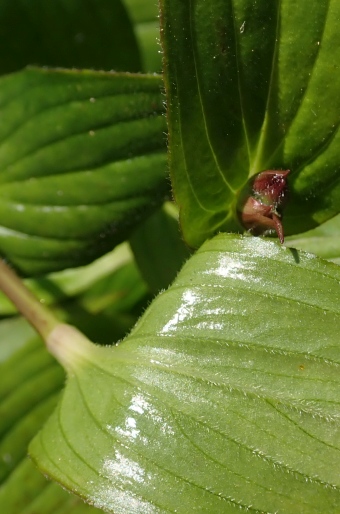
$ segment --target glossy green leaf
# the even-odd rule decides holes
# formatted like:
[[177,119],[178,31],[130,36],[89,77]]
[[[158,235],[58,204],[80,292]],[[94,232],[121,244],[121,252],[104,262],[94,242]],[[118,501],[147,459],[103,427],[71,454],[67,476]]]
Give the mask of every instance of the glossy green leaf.
[[126,238],[131,230],[161,204],[167,194],[165,141],[164,136],[165,125],[160,77],[85,71],[54,71],[31,69],[0,79],[0,164],[1,168],[0,183],[0,252],[25,274],[39,274],[85,264],[105,253]]
[[0,53],[0,74],[12,72],[29,65],[87,68],[128,71],[141,71],[140,56],[132,25],[122,2],[117,0],[0,0],[0,47],[7,50]]
[[320,226],[312,230],[296,236],[292,236],[287,238],[286,244],[295,248],[313,253],[323,258],[331,261],[340,264],[340,215],[337,216],[326,222]]
[[165,76],[168,104],[168,115],[170,138],[170,163],[176,198],[180,206],[183,232],[189,244],[197,246],[218,230],[240,230],[236,214],[236,203],[250,177],[265,169],[290,169],[290,200],[284,216],[284,226],[287,234],[298,233],[314,227],[338,213],[340,204],[340,159],[338,126],[340,117],[339,89],[340,71],[337,65],[340,49],[340,34],[338,28],[340,5],[337,0],[322,0],[311,5],[309,1],[275,0],[239,0],[235,2],[220,0],[205,1],[161,0],[162,41],[165,57]]
[[[1,360],[0,371],[0,511],[5,514],[94,514],[100,511],[85,504],[73,495],[68,494],[57,484],[47,481],[26,456],[28,443],[55,407],[59,393],[64,381],[64,374],[62,370],[46,351],[40,340],[23,338],[22,333],[12,327],[13,332],[24,341],[22,348]],[[4,355],[3,348],[8,346],[9,341],[2,329],[4,320],[0,324],[1,339],[0,344],[0,356]]]
[[[60,391],[64,383],[64,373],[37,338],[25,319],[17,317],[0,320],[0,512],[8,514],[90,514],[100,511],[85,504],[73,495],[69,495],[56,484],[47,481],[26,456],[28,444],[55,407]],[[139,274],[135,264],[123,261],[120,267],[109,270],[109,263],[99,259],[104,269],[101,276],[92,264],[88,269],[88,276],[83,269],[82,274],[87,290],[76,297],[58,305],[58,313],[61,318],[80,327],[87,335],[102,344],[111,344],[125,335],[136,321],[148,298],[146,287]],[[76,282],[81,278],[70,271],[62,274],[64,282],[70,273],[73,280],[65,284],[74,292],[81,286]]]
[[235,513],[235,508],[261,513],[311,514],[338,513],[340,509],[340,439],[339,374],[340,268],[336,265],[258,238],[221,235],[204,244],[185,265],[172,286],[154,301],[124,343],[112,348],[95,346],[73,332],[61,332],[56,352],[69,370],[67,385],[57,409],[31,445],[30,453],[43,471],[71,490],[110,513],[155,513],[176,512]]

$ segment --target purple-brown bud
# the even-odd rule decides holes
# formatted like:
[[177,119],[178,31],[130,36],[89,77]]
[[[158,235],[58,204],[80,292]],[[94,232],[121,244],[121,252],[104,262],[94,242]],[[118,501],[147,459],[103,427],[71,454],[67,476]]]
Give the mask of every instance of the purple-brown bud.
[[282,211],[287,195],[287,176],[291,170],[280,171],[278,170],[268,170],[260,173],[252,180],[250,194],[239,203],[238,212],[239,218],[244,227],[251,231],[255,235],[259,235],[271,230],[275,230],[282,244],[284,241],[284,235],[281,221]]

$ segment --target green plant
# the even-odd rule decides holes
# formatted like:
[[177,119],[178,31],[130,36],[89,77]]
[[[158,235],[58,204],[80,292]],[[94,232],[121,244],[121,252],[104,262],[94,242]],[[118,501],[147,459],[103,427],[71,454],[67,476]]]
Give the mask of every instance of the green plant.
[[[4,262],[0,266],[0,335],[0,508],[5,514],[92,513],[102,510],[117,513],[229,513],[238,508],[252,512],[305,513],[340,512],[339,457],[339,415],[340,228],[338,123],[340,107],[337,102],[340,4],[334,0],[311,2],[248,0],[160,0],[164,76],[148,73],[162,70],[156,39],[156,9],[150,0],[35,0],[31,2],[0,0],[0,37],[7,50],[0,58],[0,214],[0,252],[23,279],[19,279]],[[289,198],[283,214],[286,247],[274,240],[246,235],[239,221],[257,173],[267,170],[289,170]],[[265,216],[275,220],[280,203],[262,196]],[[168,130],[171,183],[177,204],[172,203],[165,135]],[[258,202],[264,188],[253,187]],[[26,320],[40,332],[38,338]]]

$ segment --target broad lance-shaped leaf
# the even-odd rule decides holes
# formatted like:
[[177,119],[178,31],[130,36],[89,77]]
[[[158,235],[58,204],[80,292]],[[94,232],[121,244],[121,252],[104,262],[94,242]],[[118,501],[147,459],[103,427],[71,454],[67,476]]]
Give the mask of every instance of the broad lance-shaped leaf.
[[43,471],[96,506],[117,514],[178,512],[235,513],[235,507],[253,512],[277,512],[289,514],[338,513],[340,509],[340,432],[339,377],[340,268],[336,265],[262,239],[220,235],[208,242],[187,262],[172,286],[154,301],[124,343],[112,348],[95,346],[70,326],[58,325],[48,339],[48,345],[68,370],[67,385],[57,409],[30,446],[30,453]]
[[166,122],[163,113],[163,100],[161,92],[161,78],[157,76],[83,71],[57,71],[29,69],[0,79],[0,253],[26,274],[38,274],[85,264],[105,253],[127,237],[132,229],[162,203],[167,193],[165,139]]
[[312,228],[338,213],[340,204],[340,159],[339,142],[340,98],[338,93],[340,82],[340,69],[336,64],[340,58],[340,34],[338,28],[340,4],[337,0],[323,0],[312,5],[306,0],[295,2],[288,0],[240,0],[236,2],[221,0],[161,0],[162,41],[165,58],[165,78],[168,101],[168,112],[170,147],[170,164],[176,198],[181,209],[181,220],[185,239],[193,246],[197,246],[218,230],[239,230],[236,213],[237,200],[242,194],[249,178],[266,169],[292,170],[289,176],[290,198],[284,216],[284,227],[287,234],[299,233]]

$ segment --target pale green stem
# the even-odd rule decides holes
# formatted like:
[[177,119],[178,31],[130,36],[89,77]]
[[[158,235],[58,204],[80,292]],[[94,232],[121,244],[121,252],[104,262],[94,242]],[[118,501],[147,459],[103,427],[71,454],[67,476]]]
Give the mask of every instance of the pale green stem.
[[0,259],[0,288],[13,303],[19,311],[39,333],[45,341],[46,340],[51,331],[60,323],[56,317],[45,307],[37,299],[27,288],[23,282],[15,273],[4,261]]
[[16,307],[20,313],[24,316],[39,333],[45,341],[52,330],[60,323],[50,311],[44,307],[34,295],[27,288],[23,282],[5,262],[0,259],[0,288]]
[[94,345],[80,332],[74,327],[62,323],[45,307],[40,302],[27,288],[23,282],[15,273],[4,261],[0,259],[0,288],[13,303],[19,311],[41,336],[44,340],[48,349],[66,369],[73,369],[80,363],[89,359],[93,351]]

